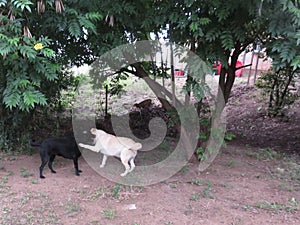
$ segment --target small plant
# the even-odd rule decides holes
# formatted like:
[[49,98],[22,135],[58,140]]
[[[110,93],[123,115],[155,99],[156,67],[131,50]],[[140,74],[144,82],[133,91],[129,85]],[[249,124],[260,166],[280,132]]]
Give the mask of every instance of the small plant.
[[113,187],[113,192],[112,196],[113,198],[117,198],[119,194],[120,187],[121,186],[117,185]]
[[244,209],[246,211],[247,211],[253,208],[251,205],[245,205],[241,208]]
[[214,197],[211,193],[211,182],[209,181],[206,185],[206,187],[202,193],[202,197],[207,198],[213,199]]
[[200,196],[199,193],[194,193],[194,195],[193,193],[190,199],[190,200],[195,201],[199,200]]
[[116,211],[114,210],[108,209],[104,209],[102,212],[104,218],[106,218],[112,220],[114,219],[116,215]]
[[195,201],[199,199],[200,197],[213,199],[214,197],[211,193],[211,182],[209,181],[206,183],[205,183],[201,180],[192,180],[187,183],[189,183],[194,185],[203,186],[204,184],[205,188],[202,192],[192,194],[191,198],[189,199]]
[[31,176],[32,176],[35,174],[28,172],[26,168],[22,168],[20,169],[21,177],[25,178]]
[[4,206],[2,209],[2,213],[8,214],[13,210],[11,208]]
[[34,217],[35,216],[31,213],[33,212],[27,212],[25,215],[27,220],[31,221]]
[[78,212],[82,210],[82,207],[78,204],[75,202],[71,202],[65,206],[65,208],[68,214],[72,214]]
[[229,133],[225,133],[224,139],[227,141],[232,141],[236,136],[233,134]]
[[196,152],[197,159],[200,161],[202,159],[205,152],[205,149],[203,147],[199,147],[198,149],[197,147],[195,154]]
[[206,133],[202,132],[200,132],[199,135],[199,139],[202,141],[207,141],[208,137]]
[[105,196],[105,191],[107,190],[103,190],[106,188],[98,187],[97,187],[95,191],[92,195],[87,198],[90,200],[95,200],[100,198],[104,198]]
[[181,173],[184,174],[185,174],[189,171],[190,167],[189,166],[185,166],[181,169]]
[[8,182],[8,176],[7,175],[1,178],[1,183],[4,184]]
[[[209,139],[213,140],[218,143],[220,143],[221,146],[226,147],[226,143],[225,140],[232,140],[235,136],[232,134],[228,134],[224,136],[225,133],[223,128],[221,127],[216,128],[207,126],[204,126],[203,131],[200,131],[199,136],[198,134],[199,143],[201,143],[197,149],[196,148],[195,154],[197,157],[199,161],[207,159],[211,155],[217,154],[220,152],[214,148],[210,146],[206,146],[206,144],[209,140]],[[204,119],[200,120],[200,126],[201,128],[201,123],[204,123],[206,125],[210,125],[210,120],[208,119]]]
[[204,182],[201,180],[192,180],[188,182],[188,183],[200,186],[200,185],[204,185]]
[[29,181],[33,184],[38,184],[38,180],[34,179],[32,179]]
[[166,222],[163,224],[168,225],[173,225],[173,222]]
[[181,182],[179,181],[174,181],[169,183],[169,187],[174,189],[178,187],[178,184]]

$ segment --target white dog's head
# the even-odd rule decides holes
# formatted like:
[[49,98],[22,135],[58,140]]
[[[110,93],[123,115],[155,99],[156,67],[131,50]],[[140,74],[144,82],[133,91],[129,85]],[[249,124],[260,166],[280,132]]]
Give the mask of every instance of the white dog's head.
[[91,128],[90,133],[91,131],[91,134],[95,135],[95,137],[93,141],[93,142],[95,145],[100,136],[102,136],[102,135],[107,133],[101,130],[99,130],[95,128]]
[[90,132],[92,132],[90,133],[96,136],[99,136],[105,134],[106,134],[106,132],[102,130],[94,128],[91,128]]
[[91,128],[90,132],[92,133],[90,134],[97,135],[97,129],[95,128]]

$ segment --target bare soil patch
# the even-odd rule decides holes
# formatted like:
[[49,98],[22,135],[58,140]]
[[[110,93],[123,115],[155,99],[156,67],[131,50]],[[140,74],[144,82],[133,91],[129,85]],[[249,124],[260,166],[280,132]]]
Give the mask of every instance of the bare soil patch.
[[299,177],[300,165],[282,158],[274,160],[265,156],[255,148],[242,146],[233,142],[221,151],[222,152],[207,171],[201,174],[197,172],[197,161],[193,160],[177,174],[164,182],[154,185],[143,187],[135,187],[121,186],[105,179],[91,169],[83,159],[78,162],[83,172],[80,177],[74,175],[72,161],[61,158],[57,158],[55,165],[58,174],[51,174],[49,170],[45,170],[46,180],[38,179],[38,167],[40,160],[37,154],[30,156],[1,156],[1,183],[0,187],[1,207],[0,224],[145,224],[258,224],[299,224],[300,218],[298,201],[300,188]]

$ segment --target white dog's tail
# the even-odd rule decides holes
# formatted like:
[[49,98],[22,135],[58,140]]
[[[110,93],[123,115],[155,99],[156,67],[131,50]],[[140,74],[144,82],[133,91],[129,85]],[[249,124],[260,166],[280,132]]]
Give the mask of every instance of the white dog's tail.
[[135,143],[134,145],[129,148],[129,150],[137,151],[138,150],[142,148],[142,144],[140,143]]

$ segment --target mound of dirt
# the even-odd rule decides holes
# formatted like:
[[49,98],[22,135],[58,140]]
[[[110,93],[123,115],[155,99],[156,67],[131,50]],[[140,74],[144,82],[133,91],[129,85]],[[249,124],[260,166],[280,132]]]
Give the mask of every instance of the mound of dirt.
[[267,100],[263,98],[259,91],[255,86],[238,86],[233,90],[232,95],[226,108],[227,112],[227,131],[236,135],[237,139],[242,142],[249,145],[263,148],[267,148],[267,147],[286,152],[295,153],[300,153],[300,101],[295,102],[290,108],[286,109],[285,116],[283,117],[271,117],[267,115]]

